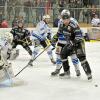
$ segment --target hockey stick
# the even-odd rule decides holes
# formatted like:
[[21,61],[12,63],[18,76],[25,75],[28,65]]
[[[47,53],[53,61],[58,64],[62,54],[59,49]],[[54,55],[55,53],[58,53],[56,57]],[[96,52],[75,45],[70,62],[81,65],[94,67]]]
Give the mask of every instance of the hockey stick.
[[32,43],[31,39],[29,42],[27,39],[22,39],[24,40],[17,40],[20,42],[27,43],[28,45]]
[[25,67],[24,67],[14,76],[16,77],[17,76],[25,69],[34,61],[46,50],[51,46],[49,45],[45,48],[44,49],[41,53],[39,53],[34,59],[30,59],[30,60]]
[[13,84],[13,80],[11,76],[6,67],[3,69],[7,78],[7,80],[8,78],[11,86]]

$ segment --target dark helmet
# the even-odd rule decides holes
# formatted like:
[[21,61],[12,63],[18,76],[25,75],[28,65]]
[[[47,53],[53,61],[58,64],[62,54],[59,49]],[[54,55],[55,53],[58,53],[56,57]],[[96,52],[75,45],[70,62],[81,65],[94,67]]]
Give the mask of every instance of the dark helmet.
[[18,25],[20,23],[24,24],[24,23],[22,20],[18,20]]
[[[24,22],[22,20],[18,20],[18,27],[23,27],[24,26]],[[21,24],[23,25],[20,25]]]

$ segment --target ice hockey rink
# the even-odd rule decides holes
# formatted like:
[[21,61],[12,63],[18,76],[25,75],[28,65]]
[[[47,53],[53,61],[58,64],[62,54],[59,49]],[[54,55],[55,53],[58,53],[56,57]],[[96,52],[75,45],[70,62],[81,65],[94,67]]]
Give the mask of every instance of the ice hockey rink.
[[[53,65],[50,61],[48,56],[45,51],[39,58],[38,56],[37,60],[33,63],[34,66],[30,68],[27,68],[15,78],[12,80],[14,81],[13,86],[9,87],[9,82],[7,81],[3,83],[0,84],[0,100],[100,100],[100,42],[86,42],[86,50],[87,58],[90,64],[91,68],[93,72],[93,81],[91,82],[88,81],[86,76],[81,66],[80,67],[81,73],[81,77],[79,78],[76,77],[75,71],[74,67],[70,61],[71,71],[71,78],[69,79],[60,79],[59,76],[53,77],[50,75],[52,71],[54,71],[56,66]],[[26,51],[20,46],[16,47],[20,49],[20,54],[18,58],[14,61],[12,63],[13,69],[15,74],[23,68],[28,62],[30,58],[30,57]],[[63,70],[60,71],[63,72]],[[97,87],[95,86],[98,85]]]

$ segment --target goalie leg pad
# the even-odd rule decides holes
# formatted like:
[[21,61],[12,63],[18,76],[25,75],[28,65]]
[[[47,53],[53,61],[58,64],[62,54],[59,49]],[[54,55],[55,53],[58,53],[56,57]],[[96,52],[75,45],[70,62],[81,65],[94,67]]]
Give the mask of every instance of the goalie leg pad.
[[7,78],[3,69],[1,69],[0,72],[0,82],[5,81],[3,80],[7,80]]
[[1,58],[0,63],[0,70],[2,70],[4,65],[4,63]]
[[11,63],[8,64],[10,65],[5,67],[4,65],[3,67],[0,71],[0,82],[7,80],[7,79],[12,80],[12,79],[14,76],[14,74],[12,68]]
[[19,55],[19,50],[17,49],[13,49],[11,52],[9,60],[10,59],[11,60],[15,60]]
[[12,64],[10,62],[9,65],[7,69],[8,69],[8,72],[12,79],[14,77],[14,73],[12,68]]

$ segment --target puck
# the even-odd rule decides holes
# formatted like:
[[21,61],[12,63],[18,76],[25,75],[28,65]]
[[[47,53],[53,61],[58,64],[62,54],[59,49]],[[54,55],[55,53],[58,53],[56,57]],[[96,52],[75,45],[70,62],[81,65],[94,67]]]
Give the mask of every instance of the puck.
[[98,87],[97,83],[96,85],[95,83],[95,87]]

